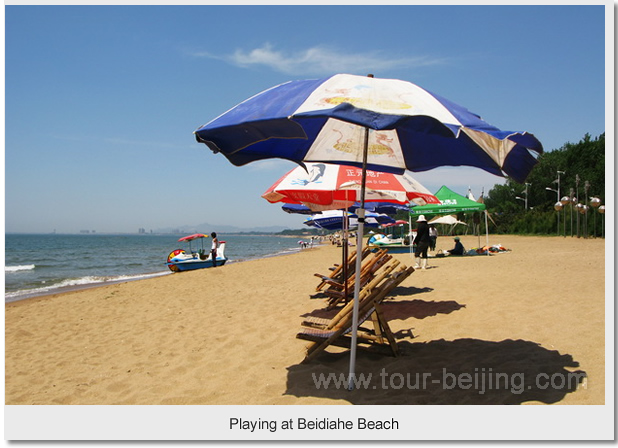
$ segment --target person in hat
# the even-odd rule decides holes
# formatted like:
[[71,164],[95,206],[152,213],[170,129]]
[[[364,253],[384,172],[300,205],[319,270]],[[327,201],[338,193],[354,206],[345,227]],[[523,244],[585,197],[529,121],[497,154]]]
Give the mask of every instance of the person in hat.
[[449,255],[463,255],[465,250],[464,247],[460,241],[460,237],[455,237],[454,240],[455,241],[455,245],[453,249],[446,251]]
[[431,241],[430,238],[428,225],[424,215],[420,215],[417,220],[417,231],[416,236],[413,242],[416,246],[415,255],[415,264],[414,268],[416,269],[420,268],[425,269],[427,268],[427,252]]

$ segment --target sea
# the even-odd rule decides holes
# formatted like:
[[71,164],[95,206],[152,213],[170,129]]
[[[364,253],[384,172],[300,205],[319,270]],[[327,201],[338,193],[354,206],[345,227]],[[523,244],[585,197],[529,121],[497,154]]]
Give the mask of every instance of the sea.
[[[179,235],[140,234],[123,235],[101,234],[5,234],[5,303],[28,298],[111,283],[143,279],[167,275],[183,275],[172,273],[165,264],[168,256],[174,249],[189,249],[189,243],[178,242]],[[299,241],[303,238],[268,235],[230,235],[218,234],[219,241],[226,241],[225,254],[230,263],[291,253],[302,250]],[[201,248],[200,240],[191,241],[192,249],[196,250]],[[206,251],[210,249],[210,238],[203,239]]]

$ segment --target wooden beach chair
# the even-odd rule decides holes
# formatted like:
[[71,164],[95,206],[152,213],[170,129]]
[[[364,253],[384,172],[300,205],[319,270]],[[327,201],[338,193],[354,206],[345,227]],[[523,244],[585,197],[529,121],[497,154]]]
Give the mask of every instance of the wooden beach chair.
[[[392,332],[381,310],[381,304],[388,294],[405,279],[414,272],[414,268],[401,265],[396,259],[387,264],[379,274],[363,288],[359,297],[359,315],[357,335],[357,343],[359,348],[388,348],[394,357],[400,353]],[[301,323],[303,327],[296,337],[311,342],[307,347],[304,362],[308,362],[331,345],[350,348],[353,313],[353,300],[342,308],[332,319],[308,318]],[[369,319],[373,325],[373,329],[366,329],[361,326]]]
[[[343,282],[344,268],[345,264],[341,264],[336,264],[332,267],[328,269],[332,271],[330,275],[325,275],[317,273],[313,275],[322,279],[322,280],[318,286],[316,287],[316,291],[320,291],[328,285],[327,280],[331,280],[337,282]],[[357,251],[353,251],[347,258],[347,268],[348,276],[354,273],[355,269]],[[363,259],[368,256],[371,252],[370,248],[365,247],[362,252]]]
[[[349,276],[347,280],[339,282],[328,279],[322,279],[330,286],[323,293],[329,297],[327,309],[331,309],[338,305],[342,301],[346,302],[353,297],[356,278],[356,273]],[[360,282],[361,288],[365,286],[375,276],[376,272],[392,258],[392,257],[385,248],[374,253],[369,254],[362,262],[360,274]]]

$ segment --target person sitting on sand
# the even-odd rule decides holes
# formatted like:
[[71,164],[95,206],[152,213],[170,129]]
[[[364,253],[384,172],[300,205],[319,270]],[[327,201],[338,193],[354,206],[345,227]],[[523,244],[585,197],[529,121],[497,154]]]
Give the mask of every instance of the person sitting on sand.
[[445,252],[449,255],[463,255],[465,251],[464,247],[460,241],[460,237],[455,237],[454,240],[455,241],[455,245],[453,249],[447,251]]

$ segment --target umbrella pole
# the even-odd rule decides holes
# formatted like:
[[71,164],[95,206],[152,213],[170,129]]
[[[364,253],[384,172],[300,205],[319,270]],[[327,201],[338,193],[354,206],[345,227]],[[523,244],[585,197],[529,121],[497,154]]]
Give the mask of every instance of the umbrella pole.
[[408,213],[408,226],[409,224],[408,233],[408,238],[410,251],[410,255],[412,259],[414,258],[413,249],[413,242],[411,228],[412,230],[411,214],[409,210]]
[[348,299],[348,275],[349,277],[348,268],[348,230],[349,222],[346,210],[345,212],[344,210],[342,220],[343,220],[342,227],[344,233],[342,241],[343,245],[343,249],[342,251],[343,257],[342,264],[343,262],[344,295],[346,303]]
[[[485,217],[486,235],[486,246],[489,247],[489,243],[488,228],[488,214],[486,209],[485,212]],[[487,255],[490,255],[489,250],[487,250]]]
[[365,205],[365,193],[368,149],[369,129],[365,128],[362,169],[362,175],[360,197],[360,207],[357,211],[358,218],[357,239],[357,244],[356,273],[354,291],[353,316],[350,358],[350,363],[348,389],[353,391],[355,380],[355,368],[357,337],[357,332],[359,308],[360,284],[360,275],[362,264],[362,249],[364,229]]

